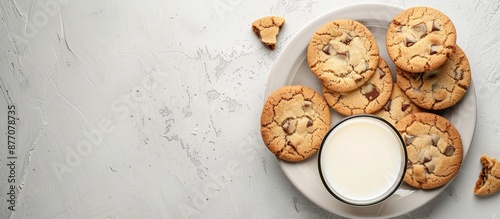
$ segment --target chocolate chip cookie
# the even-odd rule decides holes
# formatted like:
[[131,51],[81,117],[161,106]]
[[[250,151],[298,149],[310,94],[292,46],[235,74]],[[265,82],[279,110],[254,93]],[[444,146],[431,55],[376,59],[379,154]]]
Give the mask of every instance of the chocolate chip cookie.
[[293,86],[285,86],[275,91],[269,96],[264,105],[261,116],[261,132],[262,138],[267,148],[279,158],[288,161],[302,161],[317,152],[324,137],[330,127],[331,116],[329,108],[322,96],[310,88],[299,85]]
[[449,56],[445,64],[434,70],[422,73],[412,73],[406,72],[400,69],[397,70],[397,83],[399,86],[414,103],[420,107],[431,110],[440,110],[452,106],[462,99],[466,93],[471,81],[471,72],[468,60],[464,52],[457,46],[454,53]]
[[312,71],[320,80],[324,86],[330,90],[337,92],[349,92],[359,87],[369,80],[374,73],[377,67],[379,59],[379,51],[378,46],[371,32],[362,24],[353,20],[335,20],[324,25],[316,31],[312,38],[308,47],[307,56],[308,63]]
[[496,159],[484,154],[480,159],[482,166],[482,170],[476,183],[474,189],[474,195],[487,195],[495,193],[500,191],[500,162]]
[[285,19],[281,17],[275,16],[267,16],[269,17],[265,17],[258,19],[252,23],[252,30],[254,31],[261,41],[263,43],[273,50],[275,49],[277,40],[277,36],[281,28],[285,22]]
[[384,106],[381,110],[380,110],[373,114],[384,119],[389,122],[394,126],[399,120],[407,115],[418,112],[423,111],[409,99],[404,92],[402,92],[398,85],[394,85],[393,88],[390,99]]
[[408,115],[403,118],[396,123],[396,127],[405,141],[408,157],[406,174],[404,180],[408,184],[416,188],[431,189],[441,186],[451,181],[460,169],[463,153],[461,138],[456,128],[445,118],[435,114],[421,112]]
[[379,64],[374,75],[364,84],[360,87],[348,93],[341,93],[329,90],[324,85],[322,88],[325,100],[327,101],[328,105],[341,114],[348,116],[356,114],[368,114],[373,113],[381,109],[388,101],[391,95],[393,85],[392,74],[387,64],[383,58],[379,58]]
[[433,70],[444,64],[448,55],[452,53],[456,43],[456,31],[453,23],[445,14],[435,9],[428,7],[413,7],[402,12],[393,19],[388,29],[386,37],[386,43],[388,54],[397,67],[409,72],[415,73],[429,71]]

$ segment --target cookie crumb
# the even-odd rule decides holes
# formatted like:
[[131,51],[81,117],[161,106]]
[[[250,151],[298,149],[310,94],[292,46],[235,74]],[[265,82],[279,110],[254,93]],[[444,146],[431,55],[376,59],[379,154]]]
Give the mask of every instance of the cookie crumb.
[[281,28],[285,22],[285,19],[281,17],[275,16],[268,16],[255,20],[252,24],[252,30],[254,31],[261,41],[263,43],[267,46],[272,50],[274,50],[276,46],[276,42],[277,42],[276,38]]

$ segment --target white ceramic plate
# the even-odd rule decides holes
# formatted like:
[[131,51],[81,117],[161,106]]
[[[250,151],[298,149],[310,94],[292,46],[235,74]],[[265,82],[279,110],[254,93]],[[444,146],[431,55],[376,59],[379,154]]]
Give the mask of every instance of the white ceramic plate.
[[[330,21],[343,18],[356,20],[368,27],[377,40],[381,55],[387,60],[394,75],[395,67],[388,57],[385,42],[386,31],[392,19],[404,9],[398,6],[382,4],[358,4],[336,9],[317,18],[300,30],[284,49],[272,67],[266,91],[266,96],[270,95],[273,91],[285,85],[298,84],[308,86],[321,93],[321,87],[319,81],[309,69],[306,58],[306,52],[308,44],[312,36],[319,27]],[[347,217],[362,218],[385,218],[398,216],[411,211],[425,204],[441,193],[446,186],[433,190],[427,191],[414,189],[404,183],[393,196],[381,203],[367,207],[355,207],[344,204],[331,196],[323,186],[318,171],[316,154],[305,161],[297,163],[291,163],[278,160],[279,164],[286,175],[299,191],[317,205],[335,214]],[[455,106],[440,113],[453,123],[461,134],[463,144],[464,158],[467,153],[472,140],[475,129],[476,117],[476,99],[474,86],[472,82],[467,93],[463,99]],[[332,125],[344,117],[332,111]]]

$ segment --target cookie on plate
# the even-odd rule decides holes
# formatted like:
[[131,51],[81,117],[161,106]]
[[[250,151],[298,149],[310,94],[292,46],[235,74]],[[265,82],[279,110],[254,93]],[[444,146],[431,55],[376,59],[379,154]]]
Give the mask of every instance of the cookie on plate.
[[396,123],[396,127],[402,136],[405,142],[408,156],[407,169],[404,180],[408,184],[416,188],[429,189],[439,187],[451,181],[459,170],[462,162],[463,151],[461,138],[456,128],[445,118],[435,114],[429,113],[421,112],[408,115],[403,118]]
[[395,125],[399,120],[407,115],[418,112],[423,111],[409,99],[404,92],[402,92],[398,85],[394,85],[393,88],[390,99],[381,110],[380,110],[373,114],[384,119],[393,125]]
[[379,49],[374,37],[370,31],[362,24],[353,20],[335,20],[324,25],[317,30],[310,41],[307,52],[307,61],[313,73],[319,78],[323,85],[330,90],[337,92],[348,92],[358,88],[371,78],[377,67],[379,59]]
[[422,73],[412,73],[406,72],[400,69],[397,70],[397,84],[416,105],[425,109],[434,110],[440,110],[452,106],[462,99],[466,93],[471,81],[471,72],[468,60],[464,52],[457,46],[454,53],[449,56],[445,64],[434,70]]
[[252,23],[252,30],[254,31],[261,41],[263,43],[271,49],[274,50],[276,46],[277,39],[276,39],[279,32],[281,28],[285,22],[285,19],[281,17],[275,16],[269,16],[258,19]]
[[275,91],[269,96],[264,105],[261,116],[261,133],[263,141],[269,150],[279,158],[288,161],[296,162],[306,159],[317,152],[324,137],[330,127],[331,116],[329,108],[323,97],[318,93],[310,88],[299,85],[293,86],[285,86]]
[[368,114],[373,113],[381,109],[388,101],[391,95],[393,85],[392,74],[387,64],[383,58],[380,58],[376,73],[364,84],[360,87],[348,93],[341,93],[329,90],[324,85],[322,88],[324,97],[328,104],[330,106],[336,111],[344,115],[348,116],[356,114]]
[[444,64],[448,55],[452,53],[456,43],[456,31],[453,23],[445,14],[435,9],[428,7],[414,7],[406,10],[396,16],[392,21],[388,29],[386,37],[386,46],[389,55],[397,67],[409,72],[415,73],[429,71],[433,70]]
[[482,170],[477,181],[473,190],[475,195],[489,195],[500,191],[500,162],[496,159],[484,154],[480,159],[482,166]]

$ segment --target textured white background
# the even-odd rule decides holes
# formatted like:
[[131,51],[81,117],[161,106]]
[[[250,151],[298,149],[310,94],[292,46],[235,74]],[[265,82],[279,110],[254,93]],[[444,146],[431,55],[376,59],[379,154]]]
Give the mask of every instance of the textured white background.
[[[299,193],[283,174],[275,159],[262,144],[259,131],[259,119],[269,72],[273,62],[297,31],[317,16],[336,8],[361,1],[266,1],[217,0],[197,1],[150,0],[146,1],[118,0],[5,0],[0,2],[0,196],[0,218],[296,218],[338,218],[335,214],[322,210]],[[458,34],[457,42],[469,56],[478,100],[478,119],[475,137],[459,174],[443,193],[432,201],[401,218],[499,218],[500,195],[478,199],[471,192],[480,169],[479,157],[484,153],[500,159],[500,97],[500,45],[500,18],[498,1],[429,1],[377,1],[404,6],[425,5],[434,7],[446,13],[455,24]],[[18,116],[16,140],[17,165],[16,184],[17,201],[14,212],[7,210],[8,175],[7,158],[7,106],[16,105]],[[286,18],[285,26],[279,35],[277,49],[273,52],[263,46],[251,30],[250,24],[256,19],[268,15],[278,15]]]

